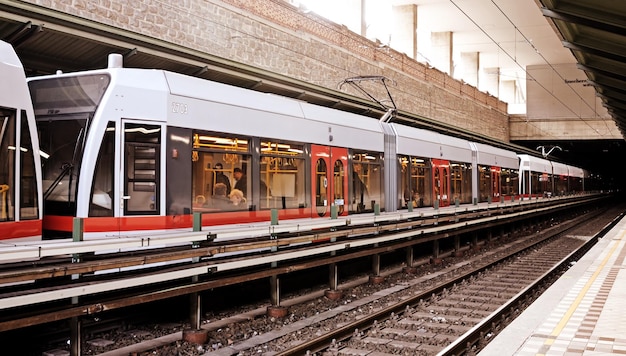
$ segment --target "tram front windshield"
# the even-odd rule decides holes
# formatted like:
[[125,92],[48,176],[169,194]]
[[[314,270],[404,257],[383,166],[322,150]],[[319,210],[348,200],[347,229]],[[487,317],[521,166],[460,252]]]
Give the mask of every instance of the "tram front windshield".
[[52,215],[74,215],[76,211],[76,195],[79,179],[79,174],[82,157],[88,130],[96,109],[110,81],[109,75],[93,75],[45,79],[30,81],[29,86],[34,108],[42,158],[43,192],[45,213]]

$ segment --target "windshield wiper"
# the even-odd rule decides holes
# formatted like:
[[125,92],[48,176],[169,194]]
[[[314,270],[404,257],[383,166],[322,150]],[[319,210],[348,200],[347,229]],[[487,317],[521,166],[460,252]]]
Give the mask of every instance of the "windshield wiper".
[[68,188],[68,202],[70,201],[71,187],[71,174],[73,170],[74,166],[72,163],[64,163],[62,166],[62,171],[61,173],[46,190],[43,195],[45,200],[49,199],[48,198],[56,188],[60,184],[64,177],[70,174],[70,180]]

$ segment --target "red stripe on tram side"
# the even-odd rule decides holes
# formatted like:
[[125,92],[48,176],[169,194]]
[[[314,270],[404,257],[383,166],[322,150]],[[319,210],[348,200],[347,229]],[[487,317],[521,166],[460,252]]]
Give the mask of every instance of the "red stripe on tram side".
[[42,220],[37,219],[35,220],[13,221],[9,221],[0,223],[0,240],[7,240],[16,238],[35,237],[41,238],[42,230]]
[[85,232],[95,232],[118,231],[124,232],[131,231],[163,230],[172,229],[190,228],[193,223],[193,215],[172,215],[170,216],[130,216],[118,218],[89,218],[85,220]]
[[[218,225],[222,225],[242,223],[263,222],[271,222],[271,210],[261,210],[259,211],[227,212],[219,213],[209,213],[203,214],[202,221],[203,225],[207,226]],[[298,219],[303,218],[310,218],[311,210],[310,208],[299,208],[295,209],[278,209],[278,215],[279,221],[282,220]]]
[[46,230],[58,231],[67,232],[72,232],[73,221],[73,217],[67,216],[45,215],[43,219],[43,229]]
[[[147,216],[111,217],[93,217],[84,219],[84,233],[110,232],[122,231],[120,232],[178,229],[183,228],[191,228],[193,224],[193,215],[176,215],[172,216]],[[202,217],[202,224],[205,226],[235,224],[270,221],[271,219],[271,210],[263,210],[261,211],[245,211],[210,213],[204,213]],[[72,232],[73,224],[73,217],[63,216],[46,216],[43,225],[43,229],[57,231]],[[311,215],[311,208],[299,208],[297,209],[291,209],[279,210],[279,220],[286,220],[302,218],[309,218]]]
[[231,212],[209,213],[204,213],[202,216],[202,225],[205,226],[224,225],[242,223],[269,221],[270,217],[269,211],[266,212],[262,211],[246,211],[242,212]]
[[[145,216],[123,217],[119,218],[113,217],[96,217],[84,218],[83,228],[85,233],[100,232],[135,231],[144,230],[153,230],[173,228],[180,228],[191,227],[192,223],[192,215],[178,215],[176,216]],[[45,230],[67,232],[71,233],[73,228],[73,223],[74,217],[68,216],[51,216],[49,215],[44,218],[44,222],[43,226]]]

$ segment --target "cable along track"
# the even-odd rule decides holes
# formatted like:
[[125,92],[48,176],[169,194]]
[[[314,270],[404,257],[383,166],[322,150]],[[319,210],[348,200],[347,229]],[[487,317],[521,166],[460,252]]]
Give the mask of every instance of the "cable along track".
[[[533,238],[528,238],[526,246],[516,246],[514,251],[501,252],[496,261],[490,262],[466,272],[451,272],[452,276],[425,291],[423,284],[417,283],[407,288],[401,286],[398,293],[391,293],[373,302],[375,306],[359,306],[358,311],[368,311],[346,322],[347,312],[315,324],[311,323],[306,326],[307,330],[319,330],[315,338],[305,341],[301,340],[308,331],[291,329],[292,334],[302,335],[299,341],[293,342],[294,336],[285,335],[283,340],[278,336],[270,346],[259,345],[238,355],[253,354],[261,348],[274,351],[276,355],[367,355],[374,351],[376,355],[459,355],[478,351],[489,338],[536,298],[546,288],[563,273],[571,261],[578,259],[596,242],[595,238],[572,237],[571,231],[606,213],[597,211],[551,228],[549,232]],[[217,350],[220,355],[231,355],[227,350]]]

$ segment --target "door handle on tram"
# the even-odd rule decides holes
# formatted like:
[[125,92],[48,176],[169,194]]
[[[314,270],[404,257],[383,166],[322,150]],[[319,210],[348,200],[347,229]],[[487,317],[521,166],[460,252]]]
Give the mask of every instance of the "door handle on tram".
[[121,197],[120,204],[120,208],[123,209],[125,208],[125,200],[128,200],[132,197],[128,195],[124,195],[122,196]]

